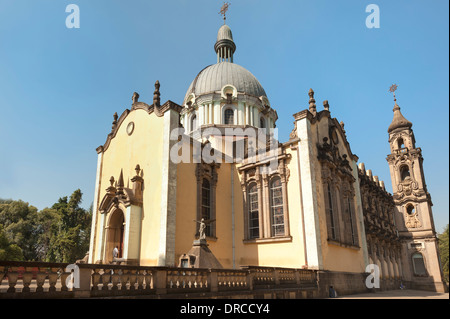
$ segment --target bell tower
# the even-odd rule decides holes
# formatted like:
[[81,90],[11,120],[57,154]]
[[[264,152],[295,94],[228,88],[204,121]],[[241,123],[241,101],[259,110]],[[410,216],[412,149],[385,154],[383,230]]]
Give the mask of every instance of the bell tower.
[[390,148],[391,153],[387,157],[390,169],[394,202],[396,206],[395,220],[402,243],[403,280],[412,288],[440,291],[445,290],[439,256],[438,243],[433,218],[431,197],[427,189],[423,167],[423,159],[421,149],[417,147],[411,123],[403,116],[397,103],[395,96],[396,85],[393,85],[390,90],[394,95],[395,104],[393,109],[394,115],[393,120],[388,129]]

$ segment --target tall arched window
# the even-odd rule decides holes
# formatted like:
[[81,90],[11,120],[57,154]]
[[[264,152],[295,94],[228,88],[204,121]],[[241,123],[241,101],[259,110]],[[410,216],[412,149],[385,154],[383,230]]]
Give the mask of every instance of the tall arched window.
[[349,220],[351,235],[351,244],[355,244],[356,243],[355,228],[354,219],[352,209],[351,201],[350,197],[347,197],[347,204],[348,208]]
[[197,119],[196,115],[194,115],[191,117],[191,121],[190,125],[191,131],[193,131],[197,129]]
[[[202,204],[201,217],[206,220],[210,220],[211,218],[211,189],[209,181],[207,179],[203,179],[202,186]],[[205,224],[207,225],[205,231],[206,236],[212,236],[210,223]]]
[[330,183],[327,183],[327,187],[328,207],[328,213],[330,221],[330,225],[331,231],[330,230],[331,239],[336,239],[335,219],[334,214],[335,214],[333,204],[333,202],[332,197],[333,199]]
[[276,177],[271,181],[270,188],[271,208],[272,236],[276,237],[277,236],[284,236],[285,232],[284,217],[283,204],[282,185],[280,177]]
[[259,238],[259,216],[258,197],[257,184],[251,184],[248,190],[248,221],[249,239]]
[[260,119],[260,128],[266,128],[266,122],[264,118],[262,116]]
[[425,265],[424,261],[423,256],[421,253],[417,252],[412,255],[412,261],[414,270],[414,274],[420,276],[426,276],[427,274]]
[[233,125],[234,123],[234,110],[232,109],[226,109],[224,113],[224,124]]

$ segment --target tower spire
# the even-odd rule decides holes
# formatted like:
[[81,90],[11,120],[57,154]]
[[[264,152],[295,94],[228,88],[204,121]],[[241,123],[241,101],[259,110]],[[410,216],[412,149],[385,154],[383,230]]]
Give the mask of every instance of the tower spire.
[[[217,63],[224,62],[229,62],[233,63],[233,55],[236,49],[236,45],[235,45],[230,27],[224,23],[221,27],[218,32],[217,39],[214,48],[217,55]],[[222,8],[220,13],[224,15],[224,21],[225,23],[225,14],[228,8],[229,3],[225,3]]]
[[394,114],[393,120],[391,124],[388,129],[389,133],[398,128],[410,128],[412,127],[412,123],[407,120],[401,113],[399,105],[397,104],[397,100],[395,94],[396,89],[397,90],[398,86],[395,84],[390,87],[389,92],[393,93],[395,105],[393,110]]

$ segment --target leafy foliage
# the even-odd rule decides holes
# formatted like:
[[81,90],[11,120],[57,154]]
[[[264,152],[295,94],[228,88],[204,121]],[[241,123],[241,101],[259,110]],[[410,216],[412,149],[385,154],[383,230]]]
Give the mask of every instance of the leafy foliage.
[[18,245],[14,244],[11,243],[8,239],[5,231],[3,226],[0,223],[0,260],[4,260],[19,261],[23,260],[23,257],[22,250]]
[[84,257],[89,248],[90,229],[92,210],[88,211],[80,207],[82,200],[82,192],[78,188],[69,198],[65,197],[61,198],[50,208],[46,208],[38,212],[36,208],[22,201],[0,200],[0,231],[0,252],[0,259],[17,260],[57,262],[73,262]]
[[37,208],[31,206],[27,203],[20,200],[18,201],[7,200],[7,201],[0,201],[0,225],[3,225],[3,229],[6,237],[9,242],[18,246],[21,250],[25,260],[37,260],[36,251],[36,241],[37,239],[35,230],[36,226]]
[[449,280],[449,226],[448,223],[443,233],[439,235],[439,246],[441,261],[442,266],[445,280],[448,284]]

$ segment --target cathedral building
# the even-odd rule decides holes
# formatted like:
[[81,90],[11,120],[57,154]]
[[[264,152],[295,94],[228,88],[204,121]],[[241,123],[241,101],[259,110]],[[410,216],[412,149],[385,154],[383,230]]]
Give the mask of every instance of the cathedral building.
[[[89,257],[89,263],[107,263],[116,262],[149,266],[202,267],[219,267],[235,269],[246,266],[269,266],[310,269],[347,273],[364,273],[369,264],[378,265],[383,283],[392,288],[397,288],[401,281],[413,287],[437,290],[444,289],[431,208],[431,198],[425,183],[421,150],[416,147],[411,123],[404,118],[396,102],[393,121],[388,130],[391,153],[387,158],[391,174],[394,194],[387,193],[383,183],[360,163],[347,140],[343,123],[332,117],[332,109],[326,100],[318,110],[312,89],[308,92],[309,108],[293,114],[294,124],[288,141],[278,141],[276,132],[277,112],[273,109],[262,85],[251,72],[236,63],[233,58],[236,48],[230,27],[225,24],[220,27],[214,47],[218,62],[206,67],[195,76],[181,104],[170,101],[160,104],[160,83],[156,82],[152,105],[139,100],[139,93],[133,93],[131,106],[120,115],[114,114],[112,128],[104,144],[97,148],[98,157],[93,217]],[[192,253],[196,245],[209,254]],[[195,259],[212,257],[210,264]],[[112,256],[115,246],[118,250],[118,257]]]

